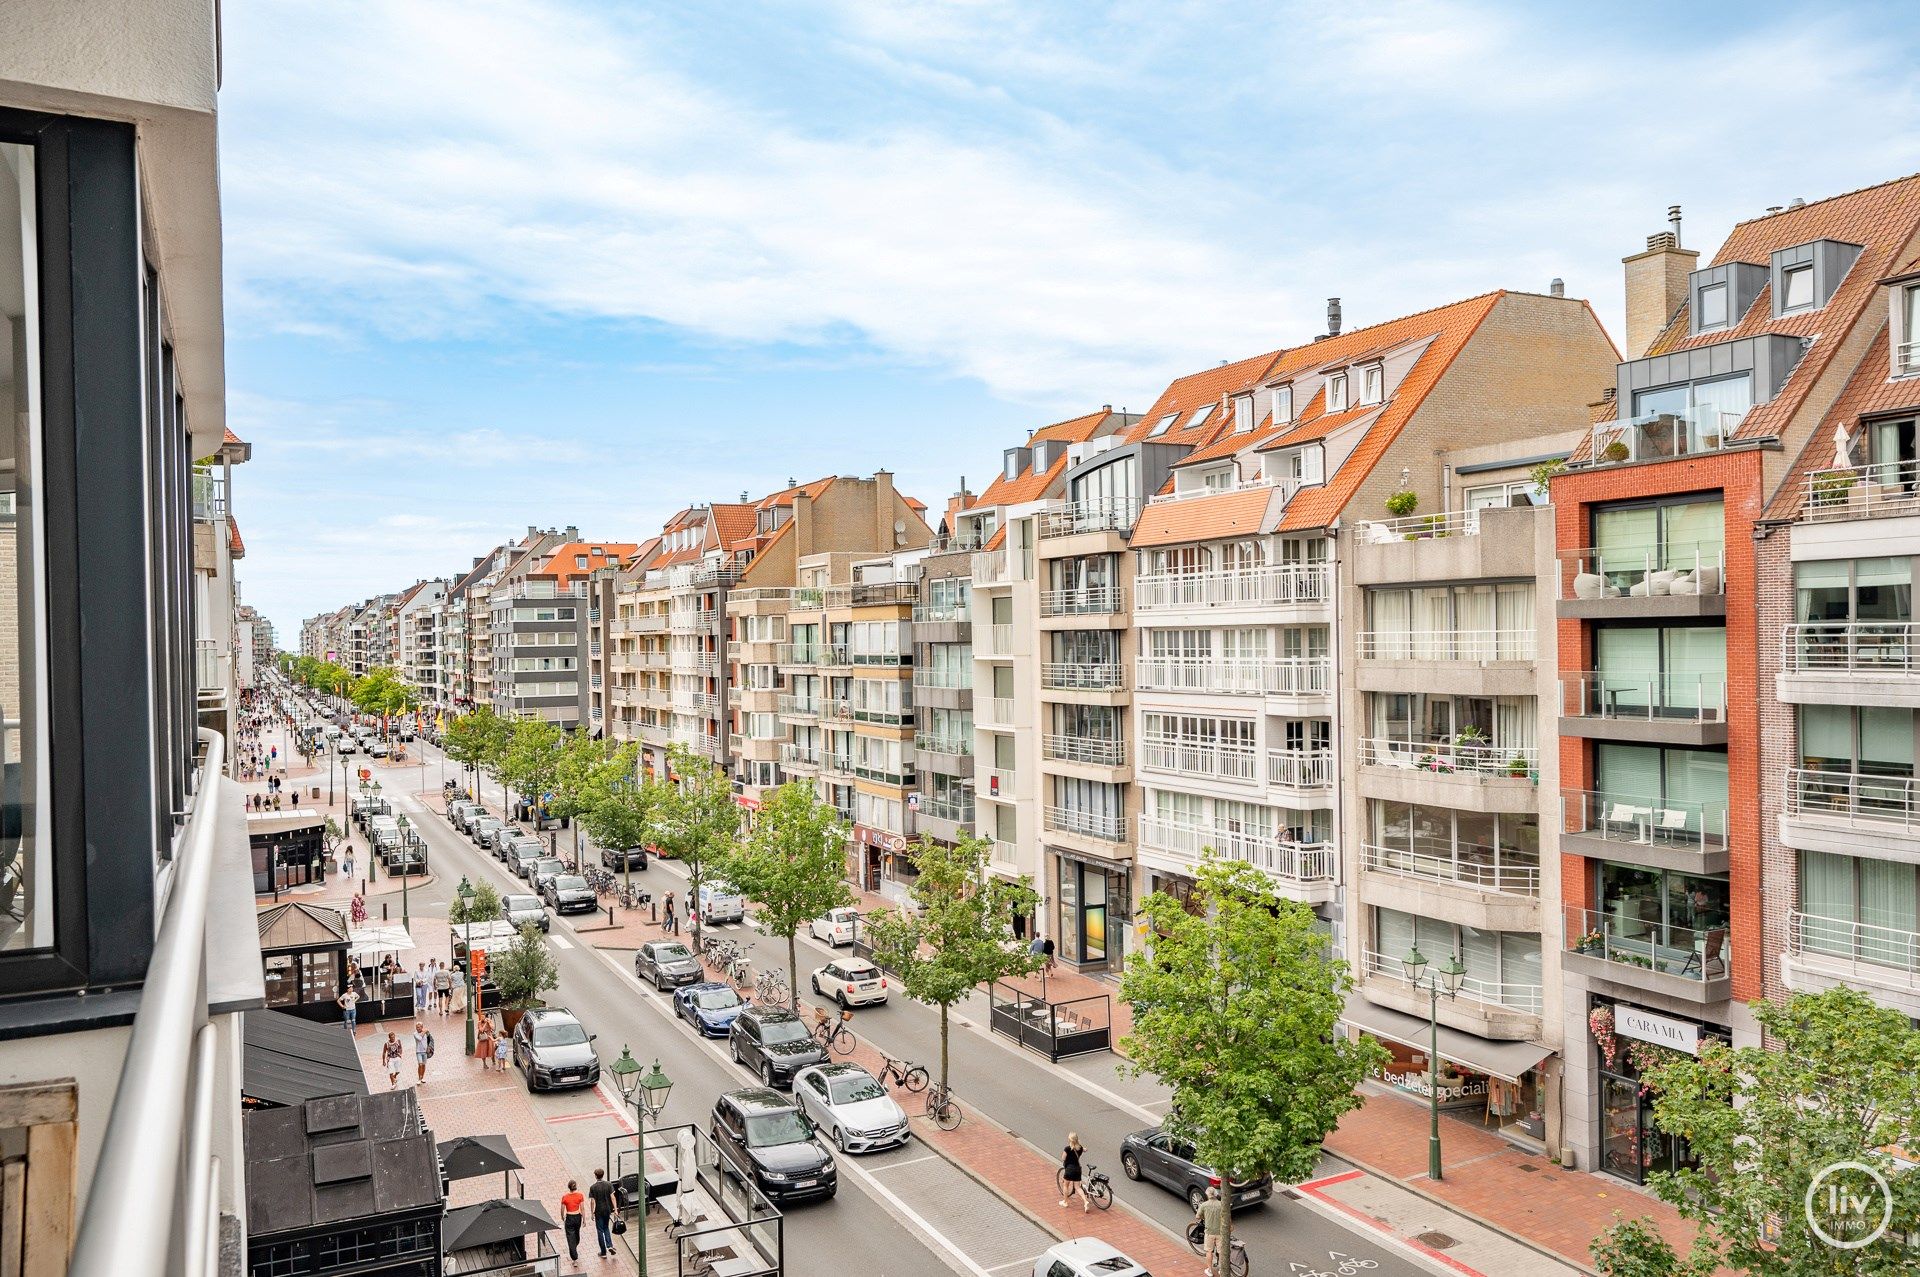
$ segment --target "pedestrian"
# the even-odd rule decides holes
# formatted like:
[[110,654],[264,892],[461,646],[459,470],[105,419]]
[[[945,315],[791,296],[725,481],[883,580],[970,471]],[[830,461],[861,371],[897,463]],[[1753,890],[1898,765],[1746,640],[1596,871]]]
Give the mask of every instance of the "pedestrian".
[[336,996],[336,1001],[342,1010],[342,1021],[349,1031],[350,1036],[357,1036],[357,1006],[360,999],[359,995],[351,983]]
[[598,1254],[603,1257],[614,1253],[611,1229],[611,1222],[614,1206],[614,1186],[606,1178],[604,1168],[595,1168],[594,1182],[588,1191],[593,1205],[594,1222],[599,1249]]
[[492,1072],[494,1064],[493,1056],[494,1044],[492,1022],[490,1017],[481,1017],[478,1022],[475,1054],[480,1058],[484,1071]]
[[425,964],[421,963],[416,970],[413,992],[416,1018],[422,1018],[426,1013],[431,990],[431,980]]
[[508,1069],[510,1056],[510,1038],[503,1032],[496,1036],[494,1043],[494,1057],[496,1066],[499,1071],[504,1072]]
[[668,892],[665,897],[664,906],[664,932],[670,935],[677,934],[677,924],[675,912],[674,893]]
[[1055,958],[1055,941],[1049,936],[1043,941],[1042,950],[1045,970],[1050,974],[1054,968]]
[[1202,1225],[1205,1243],[1206,1277],[1213,1277],[1216,1272],[1224,1275],[1228,1272],[1224,1244],[1228,1218],[1226,1205],[1217,1186],[1209,1186],[1195,1217]]
[[1064,1208],[1077,1193],[1082,1201],[1083,1213],[1090,1213],[1090,1205],[1080,1187],[1083,1173],[1081,1159],[1084,1152],[1084,1147],[1076,1134],[1070,1132],[1063,1152],[1060,1174],[1063,1195],[1058,1205]]
[[344,877],[351,880],[354,872],[354,857],[351,845],[347,845],[341,856],[341,871]]
[[382,1062],[388,1073],[390,1090],[396,1088],[403,1048],[397,1037],[396,1032],[390,1029],[386,1040],[382,1045]]
[[434,974],[433,978],[435,994],[443,1019],[451,1013],[452,997],[452,979],[450,971],[445,967],[440,967]]
[[560,1199],[563,1227],[570,1260],[577,1262],[579,1255],[579,1244],[584,1215],[585,1196],[578,1190],[577,1181],[569,1179],[567,1189]]
[[424,1085],[428,1061],[434,1053],[434,1041],[431,1033],[425,1029],[424,1022],[416,1021],[413,1043],[417,1066],[417,1084]]

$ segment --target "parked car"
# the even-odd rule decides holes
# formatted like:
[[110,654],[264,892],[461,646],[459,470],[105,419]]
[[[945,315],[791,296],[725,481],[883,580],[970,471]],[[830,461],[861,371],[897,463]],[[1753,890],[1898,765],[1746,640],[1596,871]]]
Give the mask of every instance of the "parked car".
[[1032,1277],[1151,1277],[1146,1268],[1111,1245],[1093,1237],[1083,1237],[1057,1243],[1038,1256],[1033,1262]]
[[447,811],[447,817],[451,825],[464,833],[469,822],[479,816],[483,809],[476,803],[469,800],[457,800],[449,804]]
[[815,939],[836,947],[853,944],[859,915],[857,909],[847,907],[833,909],[821,918],[813,920],[809,925],[810,934]]
[[561,873],[545,880],[543,896],[556,913],[562,914],[594,911],[597,907],[597,899],[594,891],[585,878],[578,875]]
[[[1168,1136],[1162,1128],[1151,1128],[1127,1134],[1121,1142],[1121,1167],[1128,1180],[1148,1180],[1183,1196],[1196,1211],[1204,1200],[1208,1187],[1219,1184],[1219,1178],[1212,1170],[1196,1163],[1192,1146]],[[1234,1182],[1232,1194],[1232,1207],[1235,1211],[1267,1201],[1273,1193],[1273,1177],[1265,1176],[1255,1180]]]
[[812,1196],[833,1197],[837,1188],[837,1170],[832,1155],[817,1139],[798,1106],[773,1090],[755,1088],[725,1093],[714,1104],[709,1131],[737,1178],[750,1178],[770,1201],[781,1202]]
[[507,840],[496,853],[504,863],[513,864],[517,851],[531,854],[537,858],[546,858],[548,852],[538,838],[528,834],[521,834]]
[[635,977],[649,982],[662,991],[704,981],[706,974],[701,963],[685,945],[676,941],[651,941],[642,944],[635,956]]
[[377,758],[387,758],[390,753],[390,747],[385,741],[374,738],[368,740],[365,745],[366,752],[371,756]]
[[602,848],[599,853],[600,863],[603,868],[616,872],[622,872],[630,868],[637,870],[646,870],[649,859],[646,848],[637,846],[624,849]]
[[720,982],[703,980],[674,990],[673,1001],[675,1014],[685,1020],[705,1037],[726,1037],[733,1022],[748,1004],[731,985]]
[[517,839],[528,836],[516,826],[503,824],[499,828],[489,831],[484,840],[485,849],[498,858],[506,847]]
[[415,733],[413,728],[409,726],[403,726],[397,729],[396,734],[397,739],[403,743],[407,743],[412,742],[415,738]]
[[815,994],[835,1000],[842,1008],[886,1003],[889,995],[888,981],[877,966],[867,959],[851,956],[837,959],[814,971],[810,977]]
[[483,815],[470,823],[468,830],[469,837],[476,846],[485,847],[488,834],[492,831],[503,827],[503,823],[497,818],[490,815]]
[[536,846],[516,846],[510,852],[508,867],[519,877],[531,883],[533,867],[545,858],[544,848]]
[[343,735],[335,740],[335,750],[340,755],[351,755],[356,753],[359,748],[358,742],[351,736]]
[[744,918],[744,902],[736,887],[722,880],[710,879],[701,883],[698,896],[699,915],[703,923],[739,922]]
[[525,1011],[514,1031],[511,1050],[513,1060],[523,1073],[528,1089],[534,1091],[595,1085],[600,1078],[600,1066],[591,1045],[594,1038],[570,1012],[559,1008],[536,1008]]
[[801,1108],[817,1129],[826,1134],[841,1153],[867,1152],[898,1146],[910,1139],[908,1116],[876,1078],[861,1066],[850,1063],[835,1063],[804,1068],[795,1076],[794,1094]]
[[535,895],[513,894],[503,896],[501,900],[502,917],[517,929],[528,924],[537,925],[542,932],[550,931],[551,918],[542,900]]
[[735,1019],[729,1034],[730,1048],[734,1061],[758,1072],[766,1086],[790,1086],[794,1075],[805,1066],[829,1062],[827,1052],[811,1034],[805,1024],[792,1012],[775,1008],[750,1006]]
[[568,872],[568,868],[565,862],[559,859],[550,857],[536,860],[528,874],[529,880],[533,885],[537,893],[544,895],[551,880]]

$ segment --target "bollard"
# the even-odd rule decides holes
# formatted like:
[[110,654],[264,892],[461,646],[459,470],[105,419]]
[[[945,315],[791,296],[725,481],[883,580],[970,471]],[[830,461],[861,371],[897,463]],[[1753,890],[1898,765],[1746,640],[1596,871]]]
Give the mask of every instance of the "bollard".
[[381,902],[382,914],[382,919],[383,923],[388,922],[388,904],[385,900]]
[[610,928],[615,926],[615,915],[614,906],[610,905],[607,907],[608,925]]
[[650,922],[657,925],[659,920],[658,915],[658,907],[657,902],[650,894],[649,899]]

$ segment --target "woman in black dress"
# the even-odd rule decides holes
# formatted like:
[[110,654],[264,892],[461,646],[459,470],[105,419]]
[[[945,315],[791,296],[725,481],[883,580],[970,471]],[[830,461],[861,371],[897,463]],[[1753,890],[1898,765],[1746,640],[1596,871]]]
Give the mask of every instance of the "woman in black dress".
[[1090,1206],[1080,1186],[1082,1178],[1082,1156],[1085,1150],[1077,1135],[1070,1132],[1063,1153],[1061,1169],[1062,1195],[1059,1205],[1064,1208],[1070,1199],[1079,1194],[1082,1203],[1083,1213],[1090,1213]]

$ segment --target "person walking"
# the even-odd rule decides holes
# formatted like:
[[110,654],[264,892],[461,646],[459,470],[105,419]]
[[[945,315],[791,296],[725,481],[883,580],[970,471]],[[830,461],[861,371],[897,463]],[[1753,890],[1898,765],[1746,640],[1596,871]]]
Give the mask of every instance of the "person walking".
[[492,1021],[490,1017],[481,1017],[477,1024],[475,1054],[481,1060],[484,1071],[492,1072],[494,1064],[494,1043]]
[[1055,956],[1055,942],[1050,936],[1043,940],[1041,949],[1044,960],[1044,969],[1050,974],[1054,968]]
[[351,983],[336,996],[336,1001],[342,1010],[342,1022],[348,1030],[350,1037],[357,1037],[357,1007],[361,997]]
[[386,1040],[381,1046],[383,1064],[388,1073],[390,1090],[397,1088],[397,1082],[403,1049],[395,1031],[390,1029]]
[[451,1014],[452,998],[452,976],[450,970],[444,966],[437,969],[433,977],[433,988],[442,1019]]
[[1196,1214],[1196,1218],[1203,1227],[1207,1265],[1205,1272],[1206,1277],[1213,1277],[1217,1273],[1224,1275],[1229,1271],[1224,1251],[1228,1216],[1226,1205],[1217,1186],[1210,1186]]
[[434,1053],[434,1043],[431,1033],[426,1030],[423,1022],[416,1021],[413,1044],[417,1065],[417,1084],[424,1085],[428,1061]]
[[677,921],[675,911],[674,895],[671,891],[666,894],[664,904],[664,918],[663,927],[665,934],[672,935],[677,934]]
[[611,1227],[614,1205],[614,1187],[606,1178],[604,1169],[597,1167],[594,1171],[594,1181],[589,1190],[589,1196],[592,1202],[598,1254],[603,1257],[614,1253]]
[[1080,1196],[1084,1213],[1090,1213],[1091,1207],[1080,1187],[1083,1175],[1082,1156],[1085,1150],[1076,1133],[1069,1132],[1063,1153],[1061,1165],[1062,1197],[1058,1205],[1065,1207],[1076,1194]]
[[579,1257],[579,1244],[584,1215],[585,1196],[578,1190],[577,1181],[570,1179],[567,1184],[567,1190],[560,1199],[563,1227],[570,1261],[578,1262]]
[[504,1072],[509,1068],[510,1060],[510,1037],[503,1032],[494,1037],[494,1056],[496,1065],[499,1071]]

